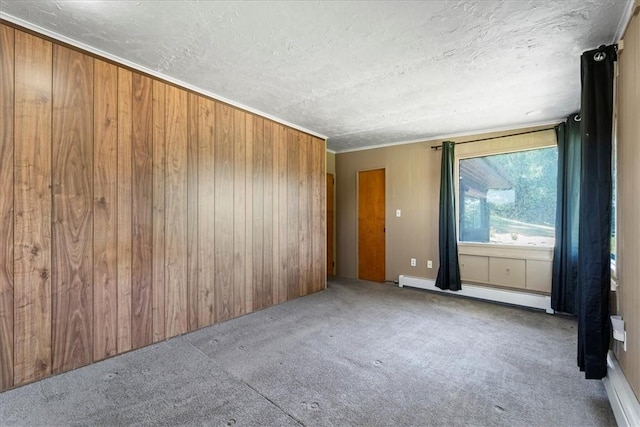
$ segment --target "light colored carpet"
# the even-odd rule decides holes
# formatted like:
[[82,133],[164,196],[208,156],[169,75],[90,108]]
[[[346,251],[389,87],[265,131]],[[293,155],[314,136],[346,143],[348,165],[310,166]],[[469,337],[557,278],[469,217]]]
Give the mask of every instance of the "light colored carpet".
[[0,425],[278,425],[336,425],[387,426],[391,425],[494,426],[612,426],[616,424],[601,381],[584,380],[576,365],[576,323],[572,318],[406,288],[345,279],[334,279],[326,291],[283,304],[80,369],[0,394]]

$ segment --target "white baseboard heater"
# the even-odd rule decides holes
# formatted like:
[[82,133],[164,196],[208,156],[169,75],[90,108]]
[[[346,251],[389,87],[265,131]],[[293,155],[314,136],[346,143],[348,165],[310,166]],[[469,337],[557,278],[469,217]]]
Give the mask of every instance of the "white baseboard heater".
[[548,314],[553,314],[554,310],[551,307],[551,300],[549,296],[529,293],[468,284],[463,283],[461,291],[454,291],[442,290],[434,285],[436,280],[411,276],[399,275],[399,287],[410,287],[445,293],[452,295],[459,295],[479,299],[504,303],[545,310]]
[[604,385],[618,426],[623,427],[627,427],[640,426],[640,404],[619,365],[613,352],[609,351],[607,359],[608,370],[607,375],[603,380]]

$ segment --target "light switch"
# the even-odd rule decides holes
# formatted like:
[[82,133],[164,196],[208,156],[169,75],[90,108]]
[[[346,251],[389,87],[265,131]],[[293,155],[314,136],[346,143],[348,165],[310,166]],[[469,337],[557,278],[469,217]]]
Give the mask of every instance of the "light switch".
[[396,217],[401,217],[401,211],[400,209],[396,209]]

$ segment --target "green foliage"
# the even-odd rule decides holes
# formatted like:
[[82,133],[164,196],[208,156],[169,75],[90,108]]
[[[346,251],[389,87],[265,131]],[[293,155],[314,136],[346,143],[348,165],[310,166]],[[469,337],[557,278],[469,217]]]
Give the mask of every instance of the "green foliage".
[[515,191],[515,203],[496,204],[492,202],[487,204],[492,215],[526,223],[553,227],[555,225],[557,180],[557,147],[549,147],[540,149],[489,156],[487,158],[488,162],[494,166],[499,173],[510,180]]

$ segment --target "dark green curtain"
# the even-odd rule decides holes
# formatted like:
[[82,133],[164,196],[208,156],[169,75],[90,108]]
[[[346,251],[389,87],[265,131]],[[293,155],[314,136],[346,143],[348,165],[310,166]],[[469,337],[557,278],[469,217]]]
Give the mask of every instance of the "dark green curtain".
[[581,152],[582,148],[580,130],[580,117],[577,113],[568,117],[565,123],[560,124],[556,129],[558,148],[558,168],[555,243],[552,280],[551,306],[554,310],[577,315],[577,286],[578,264],[579,211],[581,168]]
[[602,379],[607,373],[606,359],[609,346],[610,334],[609,303],[612,176],[611,172],[614,63],[616,59],[616,46],[612,45],[583,53],[581,60],[582,94],[581,103],[582,170],[581,175],[579,241],[578,286],[577,300],[578,304],[578,364],[587,379]]
[[439,218],[439,268],[435,285],[441,289],[445,289],[456,291],[461,289],[461,283],[458,257],[456,227],[455,200],[455,193],[453,169],[454,161],[454,149],[455,143],[450,141],[445,141],[442,145],[441,176],[440,193]]

